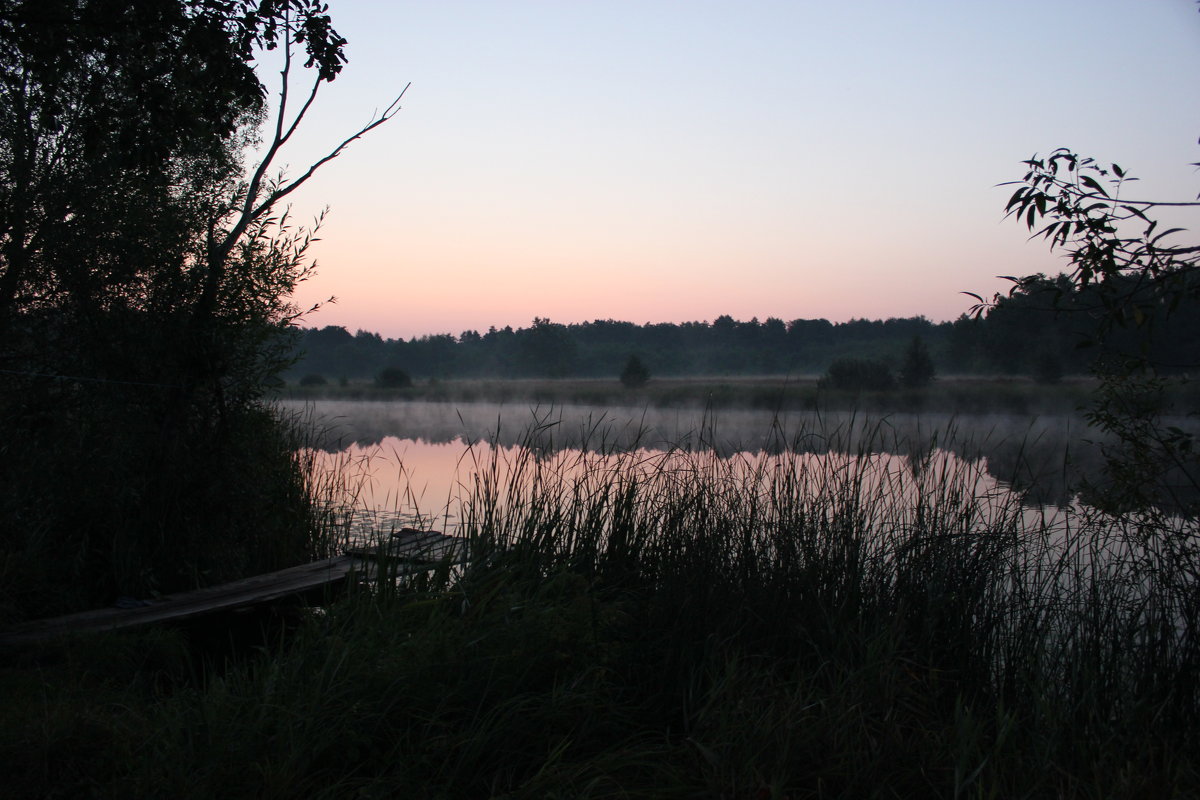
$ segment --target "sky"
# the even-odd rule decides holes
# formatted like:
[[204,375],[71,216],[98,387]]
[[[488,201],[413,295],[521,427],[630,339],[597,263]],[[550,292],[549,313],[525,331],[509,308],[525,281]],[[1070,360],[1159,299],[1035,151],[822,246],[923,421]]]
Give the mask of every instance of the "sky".
[[[304,320],[307,326],[340,325],[402,338],[530,324],[535,316],[566,323],[613,318],[637,323],[759,318],[957,318],[974,302],[963,291],[989,295],[1008,286],[995,276],[1059,272],[1067,264],[1002,211],[1025,159],[1061,146],[1121,166],[1140,179],[1139,198],[1192,201],[1200,191],[1200,92],[1200,14],[1195,0],[838,0],[793,0],[386,2],[382,0],[329,0],[334,26],[348,40],[346,68],[319,96],[282,160],[294,175],[381,110],[411,81],[396,117],[355,143],[293,196],[293,215],[303,223],[329,207],[314,248],[318,274],[300,286],[295,299],[302,306],[337,297]],[[1194,228],[1194,210],[1170,222]]]

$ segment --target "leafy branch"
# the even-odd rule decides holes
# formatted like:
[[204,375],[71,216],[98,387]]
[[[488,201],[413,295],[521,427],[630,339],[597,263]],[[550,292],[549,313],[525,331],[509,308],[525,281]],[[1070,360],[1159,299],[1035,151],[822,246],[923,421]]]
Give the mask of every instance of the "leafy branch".
[[[1180,202],[1122,198],[1126,184],[1136,180],[1117,164],[1104,165],[1061,147],[1045,157],[1034,156],[1022,162],[1028,168],[1022,180],[1001,184],[1018,186],[1005,205],[1006,218],[1019,219],[1036,237],[1048,241],[1052,250],[1066,249],[1072,266],[1068,279],[1079,292],[1090,288],[1098,301],[1102,333],[1115,325],[1145,325],[1161,312],[1166,317],[1177,310],[1182,300],[1199,292],[1194,273],[1200,265],[1200,247],[1170,243],[1167,239],[1185,230],[1177,227],[1162,229],[1152,215],[1159,208],[1200,208],[1200,201]],[[1014,284],[1009,294],[1030,288],[1041,276],[1001,276]],[[968,293],[979,302],[971,310],[977,316],[989,310],[1002,298],[998,293],[989,304],[980,295]]]

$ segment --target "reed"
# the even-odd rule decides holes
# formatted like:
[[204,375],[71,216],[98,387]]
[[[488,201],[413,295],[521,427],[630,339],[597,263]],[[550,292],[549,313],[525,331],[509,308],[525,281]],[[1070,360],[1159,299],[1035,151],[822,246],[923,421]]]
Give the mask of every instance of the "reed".
[[[1029,509],[975,466],[940,447],[952,428],[925,442],[892,442],[889,429],[857,416],[832,430],[776,431],[780,446],[730,459],[714,455],[711,428],[669,453],[605,446],[611,431],[591,426],[592,447],[555,451],[552,424],[529,430],[524,448],[469,448],[463,459],[469,477],[458,514],[473,555],[470,565],[370,587],[314,616],[295,638],[186,692],[132,692],[117,680],[108,684],[109,700],[73,726],[56,710],[52,727],[5,715],[0,756],[12,758],[21,735],[57,752],[80,737],[93,743],[60,777],[105,764],[97,795],[127,786],[179,796],[720,797],[1187,797],[1200,783],[1200,600],[1195,522],[1158,516],[1113,519],[1076,506],[1051,515]],[[24,771],[14,785],[32,795],[68,785]]]

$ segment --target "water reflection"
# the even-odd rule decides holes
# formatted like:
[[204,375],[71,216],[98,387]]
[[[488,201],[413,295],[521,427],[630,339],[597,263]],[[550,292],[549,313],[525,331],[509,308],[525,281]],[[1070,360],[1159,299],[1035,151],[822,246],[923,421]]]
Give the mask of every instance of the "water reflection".
[[1194,626],[1195,529],[1185,520],[1100,516],[1076,501],[1041,505],[997,474],[997,466],[1053,486],[1066,487],[1083,430],[1070,420],[1057,418],[895,416],[873,419],[850,415],[780,419],[753,412],[704,413],[562,409],[553,411],[407,404],[327,403],[318,407],[332,438],[323,454],[330,466],[360,477],[359,516],[346,529],[353,539],[411,525],[512,543],[524,541],[591,564],[626,547],[634,533],[643,552],[686,552],[690,546],[728,548],[729,558],[797,570],[815,564],[894,588],[934,580],[929,598],[941,591],[938,576],[954,576],[949,586],[977,586],[996,626],[997,657],[1002,663],[1027,625],[1036,626],[1041,653],[1071,651],[1097,618],[1128,631],[1152,630],[1164,640],[1183,639]]
[[469,445],[506,448],[527,447],[542,455],[564,450],[607,452],[639,449],[649,451],[711,451],[724,458],[739,453],[889,453],[920,463],[936,451],[947,451],[965,462],[976,463],[994,479],[1019,491],[1030,505],[1066,505],[1082,479],[1099,477],[1103,459],[1093,434],[1077,416],[1052,416],[914,414],[866,415],[851,412],[774,414],[758,410],[649,409],[628,407],[565,406],[548,409],[485,403],[463,404],[331,400],[310,405],[292,401],[284,406],[310,415],[325,432],[320,446],[327,452],[345,452],[370,461],[369,472],[376,487],[367,491],[381,503],[399,501],[425,509],[444,506],[457,490],[456,473]]

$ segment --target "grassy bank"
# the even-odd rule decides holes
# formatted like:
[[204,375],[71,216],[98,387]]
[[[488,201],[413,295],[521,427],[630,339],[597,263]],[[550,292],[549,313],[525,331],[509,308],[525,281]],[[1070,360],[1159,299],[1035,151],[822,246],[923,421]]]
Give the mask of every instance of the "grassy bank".
[[1019,378],[946,377],[923,389],[864,392],[839,391],[819,388],[816,375],[795,378],[755,377],[655,378],[643,387],[630,390],[615,380],[567,379],[469,379],[420,382],[404,389],[381,389],[368,382],[350,382],[345,385],[307,386],[287,385],[282,396],[293,399],[419,400],[437,402],[462,402],[536,403],[543,405],[597,405],[666,408],[678,407],[747,408],[787,411],[814,409],[911,412],[1048,414],[1072,412],[1087,404],[1096,385],[1092,379],[1075,379],[1048,386]]
[[104,639],[0,669],[9,696],[0,719],[0,762],[13,795],[292,797],[1104,797],[1189,796],[1200,783],[1200,600],[1194,524],[1102,519],[1082,514],[1051,520],[1032,515],[1010,496],[981,494],[979,473],[936,454],[908,459],[878,456],[888,445],[878,441],[824,460],[801,455],[724,461],[702,452],[603,458],[583,452],[574,466],[527,454],[507,463],[502,452],[473,464],[475,482],[461,512],[474,557],[470,567],[364,591],[309,617],[292,637],[220,667],[197,668],[185,641],[168,630]]

